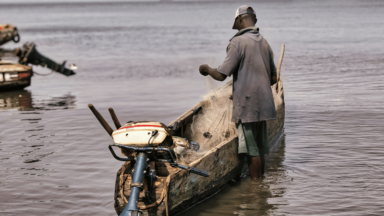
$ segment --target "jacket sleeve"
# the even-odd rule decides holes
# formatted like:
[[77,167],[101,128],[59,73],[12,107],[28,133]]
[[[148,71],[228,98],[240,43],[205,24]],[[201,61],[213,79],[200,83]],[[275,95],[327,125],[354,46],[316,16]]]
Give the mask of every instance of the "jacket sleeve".
[[224,61],[218,68],[218,72],[228,76],[230,76],[235,72],[238,70],[239,63],[241,60],[241,56],[235,46],[231,44],[229,44],[227,48],[227,56]]

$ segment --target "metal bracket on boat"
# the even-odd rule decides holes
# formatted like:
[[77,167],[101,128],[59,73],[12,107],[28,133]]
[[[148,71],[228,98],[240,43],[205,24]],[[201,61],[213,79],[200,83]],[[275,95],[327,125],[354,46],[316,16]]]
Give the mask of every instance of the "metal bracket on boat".
[[148,190],[145,194],[146,198],[150,201],[153,202],[153,200],[152,200],[150,195],[152,192],[154,188],[155,180],[157,179],[155,167],[155,162],[151,162],[150,166],[150,170],[148,174],[148,180],[149,184],[148,186]]
[[118,157],[115,153],[112,148],[114,146],[131,150],[138,152],[147,152],[160,151],[167,152],[169,156],[170,159],[165,159],[167,160],[161,159],[156,159],[156,161],[167,162],[173,167],[176,167],[187,170],[191,173],[192,173],[206,177],[209,177],[210,173],[196,168],[178,164],[176,160],[174,158],[170,150],[171,149],[166,148],[156,147],[134,147],[113,143],[115,144],[110,144],[108,148],[111,152],[114,158],[120,161],[132,161],[135,159],[133,158],[124,158]]
[[131,189],[133,187],[135,187],[139,188],[142,192],[143,188],[143,184],[138,182],[139,183],[131,183],[130,185]]
[[122,158],[117,156],[114,151],[112,147],[112,146],[116,146],[113,144],[109,145],[108,147],[114,158],[120,161],[134,161],[134,158]]
[[129,214],[129,216],[140,216],[144,214],[139,210],[133,210],[135,211],[131,211]]

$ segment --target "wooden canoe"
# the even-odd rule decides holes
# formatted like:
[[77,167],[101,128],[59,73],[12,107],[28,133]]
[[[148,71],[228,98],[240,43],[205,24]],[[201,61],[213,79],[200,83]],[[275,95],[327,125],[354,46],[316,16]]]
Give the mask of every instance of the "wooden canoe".
[[0,92],[7,91],[24,89],[26,87],[30,86],[31,82],[31,78],[33,74],[32,68],[28,66],[19,64],[15,64],[10,62],[4,61],[0,61]]
[[[157,190],[151,195],[152,203],[145,199],[144,192],[140,194],[141,202],[138,204],[144,215],[166,215],[166,211],[170,215],[174,215],[181,212],[216,193],[232,180],[240,177],[245,164],[244,160],[237,153],[238,141],[234,123],[230,122],[232,107],[232,103],[229,98],[232,93],[232,82],[229,82],[215,91],[208,94],[205,99],[169,124],[172,126],[178,123],[173,135],[186,138],[190,141],[196,141],[200,143],[201,148],[198,152],[188,151],[179,161],[193,167],[210,172],[210,177],[204,177],[192,174],[185,170],[173,168],[166,164],[156,163],[156,169],[158,177],[154,186]],[[285,116],[285,110],[283,84],[280,74],[280,70],[284,51],[284,45],[283,45],[279,63],[277,68],[278,82],[272,88],[277,115],[277,119],[272,121],[267,122],[269,140],[271,149],[282,136]],[[133,168],[131,162],[125,162],[117,174],[115,189],[115,202],[114,206],[118,216],[124,208],[129,198],[131,178],[130,172]],[[204,136],[204,132],[210,132],[211,138]]]

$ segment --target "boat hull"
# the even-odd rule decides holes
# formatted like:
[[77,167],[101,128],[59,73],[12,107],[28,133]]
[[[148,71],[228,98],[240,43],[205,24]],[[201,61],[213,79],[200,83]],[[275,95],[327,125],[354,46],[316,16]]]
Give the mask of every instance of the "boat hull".
[[0,92],[10,91],[17,90],[21,90],[29,86],[30,86],[31,82],[31,78],[27,79],[14,81],[4,82],[5,83],[0,83]]

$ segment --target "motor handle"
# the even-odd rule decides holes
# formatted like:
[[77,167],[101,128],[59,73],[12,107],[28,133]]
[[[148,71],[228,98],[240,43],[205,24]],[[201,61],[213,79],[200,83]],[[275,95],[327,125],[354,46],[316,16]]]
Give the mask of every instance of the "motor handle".
[[108,147],[113,156],[116,160],[123,161],[134,161],[134,158],[127,158],[129,157],[125,158],[122,158],[117,156],[114,151],[112,147],[114,145],[109,145]]
[[196,168],[183,165],[179,164],[171,164],[171,166],[173,166],[183,169],[187,170],[192,173],[206,177],[209,177],[210,175],[210,173]]

